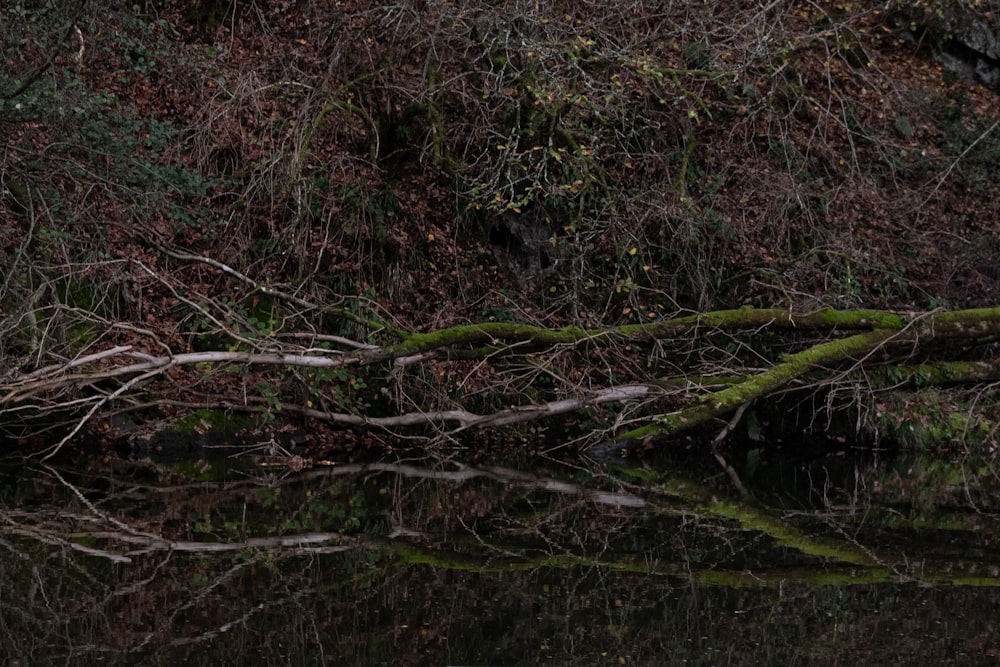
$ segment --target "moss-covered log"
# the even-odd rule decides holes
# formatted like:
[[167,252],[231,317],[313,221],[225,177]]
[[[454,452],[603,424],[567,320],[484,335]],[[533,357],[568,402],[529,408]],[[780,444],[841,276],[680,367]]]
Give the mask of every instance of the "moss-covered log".
[[[613,434],[612,443],[595,451],[606,454],[653,438],[673,436],[726,415],[799,381],[814,388],[846,380],[873,387],[928,383],[986,382],[997,378],[998,362],[989,356],[990,343],[1000,337],[1000,308],[916,314],[863,310],[798,313],[772,309],[741,308],[675,318],[655,323],[584,329],[495,322],[459,325],[422,333],[393,330],[385,335],[397,341],[381,345],[334,336],[260,332],[235,336],[236,344],[228,350],[172,353],[167,346],[118,345],[59,364],[12,374],[0,386],[0,417],[10,429],[64,415],[77,421],[69,437],[90,420],[141,393],[150,395],[149,382],[170,377],[181,367],[210,374],[215,367],[257,376],[253,386],[263,394],[220,397],[214,407],[294,414],[356,428],[450,427],[453,432],[559,418],[613,403],[623,405],[620,423],[634,426]],[[407,377],[433,365],[435,377],[447,377],[449,365],[468,364],[471,359],[493,379],[472,404],[470,395],[443,386],[411,400],[409,409],[372,415],[363,399],[352,403],[339,383],[349,381],[348,389],[379,383],[383,392],[406,390]],[[323,400],[303,404],[277,395],[275,369],[309,369],[312,384],[303,388]],[[176,384],[152,389],[153,397],[176,390]],[[378,377],[392,367],[394,388]],[[448,404],[434,409],[421,401]],[[593,379],[606,375],[603,387]],[[289,343],[304,338],[308,344]],[[531,378],[548,378],[540,384]]]
[[656,418],[653,423],[623,434],[621,438],[628,440],[673,435],[702,424],[710,419],[730,412],[744,404],[762,397],[780,388],[818,366],[859,359],[891,339],[896,333],[890,330],[880,329],[815,346],[804,351],[787,357],[773,368],[720,391],[683,410]]

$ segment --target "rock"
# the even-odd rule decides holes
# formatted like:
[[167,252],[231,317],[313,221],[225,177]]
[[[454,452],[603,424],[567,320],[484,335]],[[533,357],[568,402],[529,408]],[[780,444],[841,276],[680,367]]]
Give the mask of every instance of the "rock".
[[895,20],[896,27],[902,27],[913,38],[916,32],[922,35],[918,41],[925,41],[928,36],[935,45],[939,60],[946,68],[971,81],[978,83],[1000,93],[1000,21],[992,12],[974,9],[956,0],[952,0],[935,6],[933,12],[913,2],[900,2]]

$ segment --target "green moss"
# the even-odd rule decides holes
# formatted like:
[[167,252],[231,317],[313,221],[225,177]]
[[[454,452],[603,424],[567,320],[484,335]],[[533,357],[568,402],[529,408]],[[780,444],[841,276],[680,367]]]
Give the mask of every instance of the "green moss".
[[164,431],[166,432],[182,434],[201,433],[209,431],[233,433],[252,428],[255,424],[250,416],[225,410],[200,409],[172,422]]
[[96,341],[99,335],[96,327],[89,323],[85,322],[70,324],[66,329],[66,341],[71,350],[78,350],[88,346]]

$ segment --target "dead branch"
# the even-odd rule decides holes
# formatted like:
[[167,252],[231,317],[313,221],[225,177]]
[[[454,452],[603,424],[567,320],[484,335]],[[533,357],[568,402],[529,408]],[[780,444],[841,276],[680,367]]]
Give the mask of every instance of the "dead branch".
[[[497,323],[459,325],[427,333],[404,333],[401,342],[380,346],[327,335],[325,343],[341,343],[341,349],[285,349],[276,335],[255,349],[152,354],[124,344],[81,355],[69,361],[18,374],[0,385],[0,418],[13,423],[19,414],[53,415],[87,406],[68,434],[41,454],[49,459],[93,417],[138,388],[183,366],[230,367],[264,372],[270,367],[336,370],[371,373],[368,367],[403,363],[393,381],[401,384],[412,367],[458,363],[463,359],[475,359],[507,378],[504,382],[530,381],[541,372],[572,389],[568,394],[547,400],[532,400],[483,415],[460,404],[450,409],[426,409],[408,398],[415,409],[388,416],[370,416],[361,410],[339,411],[286,403],[288,410],[335,424],[364,428],[452,427],[451,435],[467,430],[506,426],[558,417],[592,406],[676,397],[683,407],[675,412],[647,418],[650,422],[619,435],[619,440],[637,442],[676,435],[807,378],[815,387],[864,367],[866,378],[885,361],[872,362],[877,352],[884,360],[913,355],[918,348],[942,341],[965,341],[976,345],[1000,336],[1000,308],[904,315],[873,311],[821,311],[803,314],[745,308],[708,313],[640,326],[632,325],[585,330],[573,327],[551,329],[533,325]],[[718,331],[742,332],[754,339],[773,328],[782,331],[808,329],[827,338],[759,369],[740,367],[738,361],[725,371],[727,383],[692,382],[682,367],[675,375],[651,381],[585,387],[561,379],[563,372],[543,371],[540,352],[570,369],[587,359],[586,354],[574,361],[571,356],[590,350],[616,350],[648,341],[666,345],[706,345]],[[939,381],[995,379],[997,363],[926,360],[921,377]],[[536,359],[528,363],[510,363],[510,359]],[[839,337],[840,331],[859,331],[850,336]],[[112,383],[110,388],[98,389],[102,383]],[[767,360],[763,351],[754,360]]]

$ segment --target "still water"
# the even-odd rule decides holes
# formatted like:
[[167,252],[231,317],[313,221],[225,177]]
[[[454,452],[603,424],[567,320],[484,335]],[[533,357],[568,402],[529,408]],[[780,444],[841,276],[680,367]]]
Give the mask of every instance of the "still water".
[[983,664],[998,660],[1000,642],[993,629],[1000,601],[999,475],[989,460],[882,459],[837,451],[807,460],[746,452],[728,462],[728,474],[710,457],[619,465],[549,457],[495,458],[458,453],[434,456],[396,455],[369,462],[253,459],[240,453],[182,464],[107,460],[73,468],[11,458],[0,466],[0,656],[7,665],[176,664],[347,665],[728,665]]

